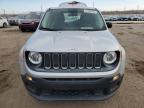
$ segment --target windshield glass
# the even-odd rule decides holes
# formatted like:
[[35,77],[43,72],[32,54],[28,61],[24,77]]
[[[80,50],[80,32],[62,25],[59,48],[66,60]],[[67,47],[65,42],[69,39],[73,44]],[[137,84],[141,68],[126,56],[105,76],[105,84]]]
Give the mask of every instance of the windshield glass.
[[85,9],[51,9],[53,10],[48,10],[45,15],[41,23],[40,28],[42,30],[91,30],[95,31],[106,30],[106,27],[102,17],[98,11],[97,10]]
[[30,14],[26,16],[25,19],[40,19],[41,16],[39,15],[34,15]]

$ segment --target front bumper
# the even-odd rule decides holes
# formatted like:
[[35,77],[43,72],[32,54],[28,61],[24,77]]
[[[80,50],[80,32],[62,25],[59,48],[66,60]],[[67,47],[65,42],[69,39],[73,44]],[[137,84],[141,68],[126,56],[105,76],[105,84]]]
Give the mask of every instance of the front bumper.
[[17,25],[19,24],[14,21],[9,21],[9,24],[12,25]]
[[30,94],[31,95],[35,98],[39,100],[104,100],[109,98],[114,95],[114,94],[119,87],[122,81],[123,77],[123,75],[120,75],[119,79],[113,81],[113,75],[112,77],[100,78],[78,78],[80,79],[74,78],[65,78],[67,79],[61,78],[47,78],[49,79],[43,78],[36,78],[32,77],[32,81],[28,80],[26,77],[26,75],[22,75],[22,78],[26,88]]
[[37,29],[37,25],[33,24],[20,24],[19,27],[19,29],[32,30],[36,30]]

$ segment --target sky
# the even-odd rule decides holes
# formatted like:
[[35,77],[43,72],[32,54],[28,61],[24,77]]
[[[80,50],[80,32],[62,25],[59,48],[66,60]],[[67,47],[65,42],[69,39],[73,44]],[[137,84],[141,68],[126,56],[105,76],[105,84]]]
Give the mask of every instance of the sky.
[[[6,13],[10,13],[14,14],[19,13],[23,13],[31,11],[40,11],[42,9],[44,11],[50,7],[57,7],[60,3],[70,1],[74,1],[72,0],[0,0],[0,14],[4,13],[4,9]],[[122,10],[120,11],[125,10],[131,10],[144,9],[144,0],[94,0],[94,7],[95,7],[102,11],[107,11]],[[86,3],[89,7],[93,7],[93,0],[76,0],[78,1]]]

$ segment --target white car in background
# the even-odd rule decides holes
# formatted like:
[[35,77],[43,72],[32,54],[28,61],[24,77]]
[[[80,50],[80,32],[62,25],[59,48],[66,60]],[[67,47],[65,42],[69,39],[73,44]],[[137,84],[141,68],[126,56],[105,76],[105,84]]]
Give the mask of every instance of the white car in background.
[[9,24],[8,23],[7,19],[6,19],[2,17],[0,17],[0,27],[6,28]]

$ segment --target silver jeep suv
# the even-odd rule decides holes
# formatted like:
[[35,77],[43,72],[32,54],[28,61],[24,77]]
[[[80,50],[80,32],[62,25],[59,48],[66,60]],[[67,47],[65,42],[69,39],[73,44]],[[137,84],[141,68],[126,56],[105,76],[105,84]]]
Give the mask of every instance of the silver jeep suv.
[[23,47],[20,52],[20,61],[21,73],[22,79],[26,88],[30,94],[37,99],[42,100],[104,100],[109,98],[114,95],[118,88],[119,88],[123,78],[125,69],[125,52],[123,48],[119,43],[116,38],[112,35],[108,29],[112,27],[112,23],[106,23],[103,18],[101,14],[97,9],[93,8],[88,8],[85,4],[77,2],[73,2],[69,3],[62,3],[59,7],[55,8],[51,8],[46,11],[36,31],[30,38]]

